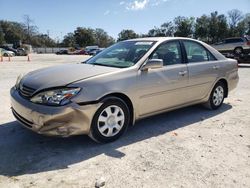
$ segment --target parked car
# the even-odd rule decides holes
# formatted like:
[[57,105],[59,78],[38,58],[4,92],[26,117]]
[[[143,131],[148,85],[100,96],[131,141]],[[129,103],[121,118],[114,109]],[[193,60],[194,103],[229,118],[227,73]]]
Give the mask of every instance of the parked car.
[[15,56],[27,56],[28,55],[27,51],[23,48],[17,48],[17,49],[7,46],[0,46],[0,48],[4,49],[4,50],[13,52]]
[[18,48],[17,51],[17,55],[20,56],[27,56],[28,55],[27,51],[23,48]]
[[59,51],[55,53],[58,55],[68,54],[68,50],[59,50]]
[[98,46],[87,46],[85,49],[86,55],[89,55],[94,54],[92,52],[96,53],[95,52],[100,49],[99,48]]
[[1,57],[2,56],[9,57],[7,56],[11,57],[15,56],[15,53],[11,51],[8,51],[2,48],[0,48]]
[[4,49],[4,50],[13,52],[16,56],[17,54],[17,50],[11,47],[7,46],[0,46],[0,48]]
[[133,125],[135,121],[140,119],[164,112],[187,106],[201,103],[213,110],[220,108],[230,91],[237,87],[238,79],[238,68],[236,60],[226,58],[211,46],[196,40],[185,38],[163,38],[144,38],[129,40],[117,43],[81,64],[67,64],[33,71],[22,77],[18,77],[16,84],[10,91],[12,111],[17,120],[27,128],[40,134],[65,137],[82,134],[87,134],[95,141],[104,143],[116,140],[126,131],[129,125]]
[[88,55],[94,56],[101,52],[103,50],[99,49],[92,49],[94,50],[90,50],[88,53]]
[[94,49],[99,49],[99,46],[86,46],[85,49],[86,51]]
[[86,51],[84,50],[77,50],[72,53],[74,55],[86,55]]
[[235,55],[247,54],[250,53],[250,41],[245,37],[236,37],[234,38],[228,38],[224,40],[221,42],[217,43],[213,45],[212,46],[216,49],[222,53],[233,53]]

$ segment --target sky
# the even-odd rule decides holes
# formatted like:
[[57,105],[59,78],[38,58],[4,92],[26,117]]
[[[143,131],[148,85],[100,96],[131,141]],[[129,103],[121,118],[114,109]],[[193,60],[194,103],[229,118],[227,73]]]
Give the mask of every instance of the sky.
[[230,10],[237,9],[244,13],[250,13],[250,0],[70,0],[0,0],[0,20],[5,20],[23,22],[23,15],[29,15],[41,33],[45,33],[49,32],[50,37],[61,40],[66,33],[72,32],[78,27],[102,28],[110,35],[115,38],[117,38],[119,32],[123,29],[132,29],[137,33],[146,33],[155,26],[158,27],[164,22],[171,21],[178,16],[190,16],[197,17],[205,14],[209,14],[214,11],[225,14]]

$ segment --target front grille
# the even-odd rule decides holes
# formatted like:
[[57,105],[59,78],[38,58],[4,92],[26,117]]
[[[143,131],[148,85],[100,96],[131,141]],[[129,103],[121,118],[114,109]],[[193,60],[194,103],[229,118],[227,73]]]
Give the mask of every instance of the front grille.
[[33,123],[30,121],[24,118],[20,115],[12,108],[12,112],[16,119],[22,123],[24,125],[29,128],[32,128]]
[[35,90],[35,89],[29,87],[24,85],[20,85],[19,89],[19,93],[24,97],[27,98],[29,98],[34,94]]

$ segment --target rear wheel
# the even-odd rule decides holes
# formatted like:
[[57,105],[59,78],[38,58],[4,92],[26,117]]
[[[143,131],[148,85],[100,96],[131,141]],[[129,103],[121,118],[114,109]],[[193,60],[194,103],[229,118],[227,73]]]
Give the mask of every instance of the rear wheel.
[[6,53],[3,54],[4,57],[8,57],[9,55]]
[[223,103],[225,96],[226,89],[224,83],[222,82],[218,82],[214,87],[210,95],[209,101],[204,105],[210,109],[215,110],[219,108]]
[[129,124],[130,116],[129,110],[125,102],[118,98],[113,97],[115,98],[110,98],[106,100],[105,101],[101,107],[97,110],[92,121],[91,128],[89,136],[94,140],[100,143],[106,143],[114,141],[117,139],[126,131]]

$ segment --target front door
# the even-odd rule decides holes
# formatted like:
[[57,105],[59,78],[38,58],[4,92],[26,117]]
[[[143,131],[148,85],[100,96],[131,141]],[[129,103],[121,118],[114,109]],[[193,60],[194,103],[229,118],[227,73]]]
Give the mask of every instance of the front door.
[[147,71],[139,71],[138,78],[139,104],[139,115],[142,116],[152,113],[164,110],[187,102],[187,97],[185,91],[185,87],[187,87],[188,81],[188,72],[187,65],[183,63],[181,51],[180,44],[178,40],[167,42],[162,44],[150,55],[149,59],[162,59],[164,63],[164,67],[157,69],[150,69]]

